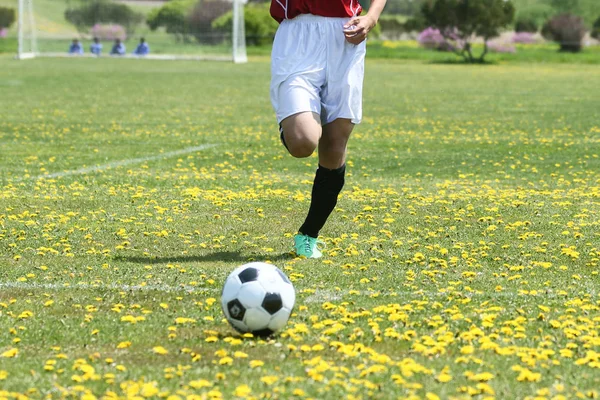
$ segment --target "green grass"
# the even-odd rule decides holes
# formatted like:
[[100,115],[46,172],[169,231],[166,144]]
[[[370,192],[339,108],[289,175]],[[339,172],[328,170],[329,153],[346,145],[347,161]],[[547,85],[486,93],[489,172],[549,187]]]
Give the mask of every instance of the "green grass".
[[[558,52],[558,46],[552,43],[531,45],[518,45],[515,53],[491,53],[486,56],[486,62],[491,64],[514,63],[600,64],[600,46],[587,46],[580,54]],[[453,53],[430,50],[419,47],[416,41],[383,41],[373,40],[368,43],[368,57],[374,59],[386,59],[409,60],[433,63],[463,63],[463,59]],[[231,53],[230,45],[200,45],[195,41],[184,43],[161,31],[154,32],[140,28],[125,44],[131,52],[137,43],[139,37],[145,37],[150,45],[153,54],[169,54],[194,55],[209,54],[213,55]],[[66,37],[62,39],[38,39],[38,47],[43,52],[66,52],[71,42],[72,37]],[[247,46],[247,52],[249,56],[270,56],[271,46]],[[0,40],[0,54],[4,53],[8,54],[16,52],[17,42],[11,38]],[[105,42],[105,53],[110,50],[111,42]],[[89,40],[83,39],[84,45],[87,52],[89,45]],[[480,49],[476,44],[475,49],[475,55],[479,54]]]
[[[517,45],[515,53],[489,53],[484,60],[488,63],[505,63],[509,62],[528,63],[563,63],[600,64],[600,46],[586,46],[581,53],[567,53],[558,51],[559,46],[553,43],[539,44]],[[423,61],[433,63],[463,63],[463,58],[451,52],[443,52],[421,48],[416,41],[371,41],[369,45],[369,58],[382,58]],[[482,49],[480,45],[474,45],[474,56],[480,55]]]
[[[598,67],[585,65],[523,64],[470,66],[372,60],[366,66],[364,121],[350,139],[347,182],[337,208],[321,235],[329,245],[322,260],[298,260],[289,255],[290,241],[307,211],[316,158],[293,160],[281,147],[268,97],[269,67],[267,59],[246,64],[73,59],[37,59],[20,63],[4,56],[0,61],[0,241],[0,397],[21,392],[32,397],[116,393],[149,397],[193,394],[234,398],[250,388],[252,396],[385,399],[412,396],[434,398],[562,398],[599,396],[600,260],[600,114],[596,89],[600,84]],[[221,284],[234,267],[252,260],[269,260],[283,269],[293,279],[297,293],[297,306],[286,330],[272,340],[238,338],[223,320],[218,301]],[[156,155],[203,145],[213,145],[197,152],[158,159]],[[43,180],[39,176],[66,171],[66,176]],[[98,172],[68,172],[97,165]],[[107,164],[133,159],[129,164],[104,168]],[[178,317],[195,320],[177,324]]]

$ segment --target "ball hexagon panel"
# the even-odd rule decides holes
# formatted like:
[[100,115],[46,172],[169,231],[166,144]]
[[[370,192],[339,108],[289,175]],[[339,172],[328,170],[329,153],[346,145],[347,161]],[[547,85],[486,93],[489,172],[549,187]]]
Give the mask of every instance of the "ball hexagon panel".
[[273,331],[278,331],[285,327],[290,316],[291,312],[288,308],[281,308],[278,312],[272,315],[271,319],[267,327]]
[[237,276],[230,276],[226,281],[222,291],[221,298],[222,304],[225,304],[237,297],[240,288],[241,288],[242,284]]
[[238,299],[234,299],[234,300],[229,301],[226,306],[227,313],[230,319],[241,321],[243,321],[246,312],[246,308],[242,305]]
[[281,296],[277,293],[267,293],[264,298],[262,304],[263,309],[272,315],[274,314],[282,308],[282,301]]
[[285,283],[292,284],[288,277],[278,268],[276,268],[276,271],[277,273]]
[[249,282],[242,285],[238,293],[237,298],[247,309],[258,307],[261,305],[266,294],[266,292],[262,286],[257,282]]
[[276,271],[275,267],[267,269],[267,268],[261,270],[258,278],[258,282],[264,287],[267,292],[278,292],[283,284],[284,283],[279,275]]
[[232,319],[228,319],[228,321],[235,330],[241,333],[245,333],[250,331],[250,329],[241,321],[234,320]]
[[279,293],[282,299],[283,306],[289,309],[290,310],[292,310],[295,304],[295,291],[294,287],[290,284],[284,283],[281,288],[280,286]]
[[255,331],[265,329],[268,325],[271,319],[271,315],[261,308],[257,307],[258,308],[253,308],[247,309],[244,318],[244,323],[251,331]]

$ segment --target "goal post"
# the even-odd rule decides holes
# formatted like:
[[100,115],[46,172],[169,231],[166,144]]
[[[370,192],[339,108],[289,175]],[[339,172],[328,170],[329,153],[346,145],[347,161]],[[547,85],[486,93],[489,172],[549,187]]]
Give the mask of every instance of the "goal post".
[[[38,57],[105,57],[174,60],[214,60],[241,63],[247,62],[244,14],[244,7],[248,0],[157,0],[153,1],[133,0],[18,0],[17,41],[17,58],[22,60]],[[99,7],[110,7],[110,12],[98,11]],[[147,52],[139,49],[143,42],[147,47]],[[180,14],[179,18],[173,18],[173,9]],[[115,20],[106,20],[108,14]]]
[[34,58],[37,52],[37,35],[35,23],[35,18],[33,8],[33,0],[18,0],[18,13],[17,34],[18,40],[17,59],[27,59]]
[[232,30],[233,58],[234,63],[243,63],[247,62],[247,58],[245,38],[245,32],[244,13],[243,6],[246,2],[242,3],[241,0],[233,0],[232,20]]

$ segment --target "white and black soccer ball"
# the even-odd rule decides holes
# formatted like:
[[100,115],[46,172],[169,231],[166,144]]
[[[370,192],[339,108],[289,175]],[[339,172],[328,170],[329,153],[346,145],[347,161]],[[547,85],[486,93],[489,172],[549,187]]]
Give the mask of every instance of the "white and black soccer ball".
[[235,330],[241,333],[249,332],[256,336],[266,337],[280,330],[286,325],[295,303],[295,289],[286,275],[279,269],[273,265],[261,262],[254,262],[237,267],[227,278],[222,291],[221,304],[225,317]]

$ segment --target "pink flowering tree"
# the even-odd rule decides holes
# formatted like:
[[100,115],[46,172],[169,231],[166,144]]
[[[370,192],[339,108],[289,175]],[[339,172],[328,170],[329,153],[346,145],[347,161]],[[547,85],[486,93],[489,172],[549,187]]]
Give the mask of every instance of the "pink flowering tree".
[[101,40],[111,40],[119,39],[123,41],[127,38],[126,28],[120,25],[112,24],[95,24],[90,30],[91,36],[99,38]]
[[[437,29],[447,42],[452,43],[453,51],[469,63],[483,62],[488,50],[488,40],[498,36],[501,28],[511,23],[514,17],[515,9],[510,0],[425,0],[421,10],[427,24]],[[471,42],[475,36],[483,37],[484,47],[479,57],[474,56]]]
[[538,42],[538,40],[535,33],[527,32],[516,32],[512,39],[513,44],[514,43],[521,44],[533,44]]
[[439,49],[445,45],[446,40],[439,30],[431,27],[428,27],[419,34],[417,40],[420,45],[425,48],[432,49]]

